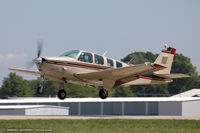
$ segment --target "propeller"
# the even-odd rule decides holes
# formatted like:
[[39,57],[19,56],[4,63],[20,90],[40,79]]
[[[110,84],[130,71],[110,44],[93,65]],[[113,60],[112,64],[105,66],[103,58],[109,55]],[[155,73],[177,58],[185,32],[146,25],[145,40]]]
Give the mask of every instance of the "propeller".
[[38,46],[37,53],[37,57],[38,59],[41,55],[43,43],[43,40],[38,40],[37,44]]
[[37,64],[42,62],[42,58],[40,57],[42,52],[43,42],[43,40],[38,40],[37,43],[37,57],[31,61],[29,62],[27,62],[27,68],[32,68],[35,64],[36,62]]

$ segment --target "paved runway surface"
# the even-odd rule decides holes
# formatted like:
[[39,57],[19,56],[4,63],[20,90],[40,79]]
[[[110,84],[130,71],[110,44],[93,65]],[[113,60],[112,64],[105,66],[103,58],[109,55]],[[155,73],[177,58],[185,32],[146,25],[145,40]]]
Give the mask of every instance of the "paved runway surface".
[[22,119],[85,119],[83,120],[92,119],[172,119],[189,120],[200,120],[200,117],[190,116],[0,116],[0,120],[5,120]]

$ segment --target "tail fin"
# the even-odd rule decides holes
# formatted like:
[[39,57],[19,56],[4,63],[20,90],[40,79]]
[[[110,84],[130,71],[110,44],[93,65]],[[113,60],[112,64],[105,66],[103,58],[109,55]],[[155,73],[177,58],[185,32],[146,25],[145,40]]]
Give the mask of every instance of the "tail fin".
[[160,65],[164,67],[167,67],[163,69],[155,72],[155,74],[170,74],[171,69],[174,56],[176,49],[168,46],[166,43],[163,49],[155,61],[154,64]]

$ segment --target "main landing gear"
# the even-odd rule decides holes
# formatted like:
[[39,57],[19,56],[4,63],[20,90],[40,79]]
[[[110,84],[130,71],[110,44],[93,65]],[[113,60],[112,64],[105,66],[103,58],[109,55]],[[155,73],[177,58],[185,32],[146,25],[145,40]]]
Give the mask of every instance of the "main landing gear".
[[99,92],[99,97],[102,99],[106,99],[108,96],[108,90],[106,89],[100,89]]
[[62,79],[66,82],[64,83],[58,84],[58,88],[63,88],[59,90],[57,94],[57,95],[60,100],[64,100],[67,96],[67,94],[65,90],[64,89],[66,85],[67,84],[66,79]]
[[57,95],[60,100],[64,100],[67,96],[67,94],[65,90],[64,89],[60,89],[62,90],[59,90]]

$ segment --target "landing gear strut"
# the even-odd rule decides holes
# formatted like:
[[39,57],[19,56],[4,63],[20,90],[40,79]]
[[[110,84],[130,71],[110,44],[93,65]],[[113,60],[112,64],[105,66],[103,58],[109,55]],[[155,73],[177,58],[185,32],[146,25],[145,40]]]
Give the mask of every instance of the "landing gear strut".
[[41,78],[41,81],[37,89],[37,94],[41,94],[40,95],[44,93],[44,87],[43,86],[45,79],[43,74],[40,78]]
[[57,96],[58,94],[58,98],[61,100],[64,100],[67,96],[67,94],[65,90],[64,89],[60,89],[62,90],[59,90]]
[[99,92],[99,97],[102,99],[106,99],[108,96],[108,90],[104,89],[100,89]]

